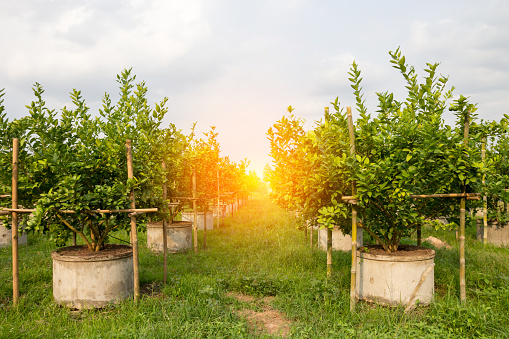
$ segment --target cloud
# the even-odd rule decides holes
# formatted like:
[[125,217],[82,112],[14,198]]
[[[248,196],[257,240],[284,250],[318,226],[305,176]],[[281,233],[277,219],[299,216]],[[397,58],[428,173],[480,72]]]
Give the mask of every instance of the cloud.
[[[69,2],[57,1],[62,7],[55,6],[55,2],[34,3],[36,8],[27,8],[20,4],[17,10],[26,14],[5,20],[0,25],[2,31],[16,32],[16,36],[7,36],[6,45],[10,46],[10,52],[5,57],[0,69],[9,79],[16,80],[28,78],[49,77],[65,80],[74,79],[95,72],[101,72],[116,68],[120,69],[134,65],[141,65],[152,70],[166,66],[173,60],[185,54],[198,41],[207,37],[209,30],[207,22],[202,15],[201,2],[197,0],[181,1],[165,1],[156,0],[147,2],[133,1],[121,6],[111,6],[96,2],[86,2],[77,6],[69,6]],[[48,9],[42,4],[48,4]]]

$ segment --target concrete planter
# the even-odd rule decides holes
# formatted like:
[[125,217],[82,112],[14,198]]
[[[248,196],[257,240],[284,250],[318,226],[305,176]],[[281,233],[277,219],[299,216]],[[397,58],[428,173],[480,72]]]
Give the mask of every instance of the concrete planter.
[[[5,228],[4,226],[0,224],[0,248],[10,246],[12,243],[12,230],[10,229]],[[18,233],[18,245],[26,245],[27,243],[27,234],[24,232],[21,234]],[[11,226],[11,222],[9,222],[9,226]]]
[[106,250],[99,252],[90,252],[86,246],[73,246],[61,248],[52,252],[53,264],[53,293],[54,299],[58,304],[72,308],[82,309],[99,308],[116,303],[131,296],[134,289],[133,256],[132,247],[125,245],[107,245]]
[[[204,230],[204,222],[206,217],[206,222],[207,230],[210,230],[214,228],[213,221],[213,213],[208,211],[205,215],[205,212],[198,212],[197,215],[197,219],[198,229],[200,230]],[[193,223],[194,221],[194,213],[192,212],[182,212],[182,220],[185,221],[189,221]]]
[[[334,227],[332,234],[332,249],[335,251],[350,251],[352,248],[352,239],[351,235],[345,235],[338,227]],[[318,229],[318,245],[319,249],[326,251],[327,249],[327,229]],[[358,228],[357,233],[357,246],[359,247],[363,246],[363,232],[362,228]]]
[[357,258],[356,297],[367,301],[391,305],[407,305],[417,303],[427,305],[432,301],[434,293],[434,263],[435,251],[428,248],[413,246],[401,246],[399,252],[388,254],[379,245],[365,246],[358,251]]
[[221,204],[219,207],[219,212],[217,206],[218,205],[213,206],[213,216],[214,218],[221,217],[225,217],[226,211],[226,206],[225,204]]
[[[487,228],[487,243],[489,243],[498,246],[505,246],[509,245],[509,223],[499,223],[495,221],[489,221]],[[484,227],[482,219],[477,219],[477,239],[482,242],[484,242]]]
[[[192,248],[192,222],[186,221],[175,221],[172,223],[167,223],[167,244],[168,252],[174,253],[188,250],[188,249]],[[163,232],[162,221],[157,222],[152,222],[147,224],[147,245],[152,251],[159,252],[163,252],[164,249],[163,244]]]

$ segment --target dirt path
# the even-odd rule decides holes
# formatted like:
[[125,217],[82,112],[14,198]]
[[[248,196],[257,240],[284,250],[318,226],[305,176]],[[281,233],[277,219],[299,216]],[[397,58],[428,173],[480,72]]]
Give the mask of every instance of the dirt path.
[[244,309],[237,311],[238,315],[246,319],[250,325],[251,329],[256,333],[265,333],[271,335],[278,335],[283,338],[288,336],[292,322],[287,319],[284,314],[272,308],[271,304],[275,298],[273,297],[256,298],[252,296],[244,295],[231,292],[227,295],[238,300],[239,302],[247,304],[253,304],[261,309],[261,311],[256,311],[249,309]]

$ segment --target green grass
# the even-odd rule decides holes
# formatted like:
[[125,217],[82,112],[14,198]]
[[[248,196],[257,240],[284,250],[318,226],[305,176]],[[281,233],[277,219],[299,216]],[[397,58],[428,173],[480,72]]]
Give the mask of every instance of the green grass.
[[[266,197],[257,196],[232,217],[225,219],[225,227],[207,233],[207,248],[196,255],[192,252],[168,255],[168,284],[162,287],[163,257],[147,251],[144,233],[140,233],[140,278],[142,286],[155,286],[155,295],[144,295],[138,305],[129,300],[117,306],[98,310],[74,311],[56,305],[52,300],[51,251],[55,248],[45,236],[29,235],[29,244],[20,248],[20,306],[12,308],[11,248],[0,248],[0,337],[11,338],[127,338],[256,338],[260,337],[236,311],[247,307],[256,310],[257,306],[239,302],[227,293],[234,292],[260,297],[275,296],[272,306],[286,315],[292,322],[289,338],[408,338],[509,337],[509,249],[482,245],[475,241],[475,228],[467,228],[466,254],[467,260],[467,303],[463,306],[459,301],[459,266],[458,245],[453,232],[423,230],[423,238],[432,235],[446,241],[454,247],[450,250],[437,250],[435,261],[435,302],[428,307],[422,307],[406,315],[403,308],[378,306],[360,302],[356,314],[349,311],[350,253],[333,252],[334,274],[330,279],[326,279],[326,253],[309,249],[309,241],[288,214],[269,203]],[[127,234],[117,233],[117,237],[127,239]],[[414,239],[405,239],[408,244]]]

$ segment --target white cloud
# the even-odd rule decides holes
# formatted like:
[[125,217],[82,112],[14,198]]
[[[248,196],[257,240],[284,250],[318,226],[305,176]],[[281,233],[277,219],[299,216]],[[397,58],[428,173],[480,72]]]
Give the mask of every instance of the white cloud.
[[[184,54],[198,41],[207,37],[209,33],[208,24],[202,13],[201,2],[197,0],[174,1],[132,2],[125,7],[110,8],[111,12],[104,12],[101,3],[90,2],[60,9],[57,13],[50,13],[51,20],[44,18],[46,11],[42,6],[23,15],[17,15],[0,23],[0,30],[4,31],[16,32],[16,36],[7,36],[4,43],[9,46],[10,52],[4,58],[4,62],[0,67],[0,71],[6,74],[9,79],[17,79],[45,77],[55,77],[59,79],[73,79],[93,72],[120,69],[134,65],[144,65],[151,70],[166,66],[174,59]],[[27,10],[20,5],[19,11]]]

